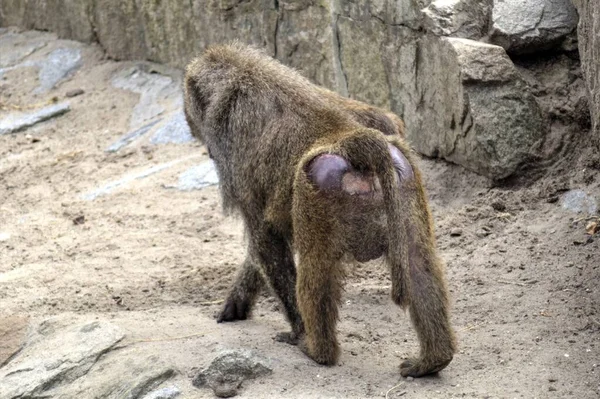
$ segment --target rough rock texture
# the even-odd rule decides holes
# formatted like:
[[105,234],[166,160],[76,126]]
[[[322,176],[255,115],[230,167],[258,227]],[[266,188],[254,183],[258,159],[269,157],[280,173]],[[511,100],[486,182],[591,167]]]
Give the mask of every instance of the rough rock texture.
[[[541,120],[539,107],[525,83],[514,75],[509,78],[494,77],[490,83],[488,75],[514,73],[508,58],[497,51],[499,66],[489,63],[490,47],[472,45],[469,60],[460,59],[452,41],[445,37],[477,39],[488,37],[512,52],[535,51],[559,44],[574,29],[578,15],[568,0],[538,0],[525,4],[524,0],[486,1],[466,0],[365,0],[347,1],[279,0],[159,2],[143,0],[83,0],[77,4],[64,0],[7,0],[0,3],[0,25],[55,30],[60,36],[98,42],[111,58],[143,59],[166,63],[181,68],[210,44],[236,39],[262,47],[280,61],[298,69],[310,79],[348,96],[390,109],[405,119],[408,136],[415,148],[425,155],[443,157],[493,179],[508,177],[531,158],[540,159],[553,154],[535,153],[536,142],[544,141],[548,130]],[[181,116],[161,104],[161,96],[147,96],[148,86],[155,92],[161,81],[169,88],[168,80],[138,67],[122,78],[137,81],[133,86],[118,86],[141,94],[139,112],[132,118],[130,134],[158,132],[152,137],[154,142],[165,140],[180,142],[190,138],[181,127]],[[476,74],[465,62],[484,63],[492,69],[485,76]],[[142,128],[159,117],[164,119],[151,130]],[[177,130],[172,136],[158,134],[172,127]]]
[[22,347],[24,343],[29,323],[28,317],[24,317],[15,315],[0,318],[0,367],[7,363]]
[[501,47],[466,39],[450,38],[441,40],[430,37],[421,42],[422,60],[417,71],[421,78],[418,83],[419,102],[415,105],[415,111],[406,114],[406,122],[420,126],[419,130],[409,131],[409,138],[418,151],[429,156],[439,156],[495,179],[500,179],[510,175],[524,162],[531,158],[544,135],[545,129],[541,112],[527,85],[519,76],[514,66]]
[[491,41],[505,48],[508,52],[521,53],[530,53],[550,48],[555,45],[576,29],[578,18],[577,11],[570,0],[504,0],[494,2],[492,20]]
[[231,397],[237,395],[237,390],[245,380],[252,379],[272,373],[272,370],[267,360],[256,354],[250,351],[244,350],[227,350],[220,353],[211,363],[209,367],[199,373],[193,380],[193,384],[198,387],[209,386],[218,397]]
[[34,125],[47,120],[61,115],[71,110],[68,102],[62,102],[64,103],[55,104],[44,107],[40,109],[28,112],[20,112],[9,114],[0,119],[0,135],[5,134],[13,133],[25,130]]
[[486,35],[489,25],[490,11],[493,5],[491,0],[436,0],[423,10],[424,18],[424,26],[431,32],[439,36],[448,36],[465,38],[477,40]]
[[[119,328],[105,321],[91,321],[85,324],[66,327],[54,320],[50,319],[39,324],[30,336],[26,345],[16,357],[0,370],[0,398],[9,399],[25,397],[46,397],[45,392],[64,385],[68,385],[87,373],[100,357],[124,337]],[[44,353],[43,358],[38,355]]]
[[580,18],[578,29],[579,47],[579,51],[581,58],[583,71],[587,82],[587,86],[589,93],[593,127],[593,139],[600,151],[600,47],[600,2],[593,0],[573,0],[579,12]]

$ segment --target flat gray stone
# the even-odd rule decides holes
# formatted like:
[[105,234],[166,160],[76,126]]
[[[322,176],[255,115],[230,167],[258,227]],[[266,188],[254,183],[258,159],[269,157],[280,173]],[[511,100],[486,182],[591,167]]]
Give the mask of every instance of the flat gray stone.
[[219,184],[219,179],[213,160],[208,160],[187,170],[180,175],[176,188],[182,191],[188,191],[202,189],[202,188]]
[[0,135],[18,132],[26,129],[39,123],[58,116],[70,111],[70,106],[68,102],[61,103],[55,104],[30,112],[25,112],[13,113],[8,115],[2,119],[0,119]]
[[115,180],[108,183],[86,194],[82,195],[82,198],[86,200],[93,200],[101,196],[111,193],[115,189],[122,186],[125,186],[137,179],[142,179],[166,169],[167,169],[183,160],[175,160],[167,163],[159,164],[139,172],[130,174],[120,179]]
[[63,326],[51,318],[39,324],[30,336],[25,346],[18,355],[0,370],[0,398],[6,399],[51,397],[47,392],[62,386],[68,385],[86,374],[96,362],[100,356],[108,351],[125,336],[123,332],[116,326],[105,321],[91,321],[87,323],[73,326]]
[[561,40],[576,29],[578,21],[578,12],[570,0],[504,0],[495,1],[492,14],[491,42],[505,48],[508,52],[517,53],[529,53],[546,50],[560,44]]
[[272,373],[271,365],[267,359],[251,351],[243,350],[227,350],[218,354],[208,367],[199,373],[193,380],[193,385],[197,387],[210,387],[218,397],[231,397],[237,395],[237,390],[245,380],[252,379]]
[[161,101],[173,95],[173,92],[179,90],[171,77],[156,73],[150,73],[145,70],[149,68],[144,64],[140,64],[119,72],[113,77],[112,82],[113,86],[140,94],[140,98],[133,111],[130,121],[130,128],[136,129],[161,115],[165,112],[165,108],[161,103]]
[[561,202],[563,209],[565,209],[575,213],[580,213],[592,215],[598,211],[598,208],[596,200],[584,191],[579,189],[574,189],[576,190],[571,190],[563,194],[561,198]]
[[3,54],[0,58],[0,68],[12,67],[20,63],[25,58],[47,45],[46,41],[27,41],[15,43],[11,38],[18,35],[7,33],[0,40],[0,54]]
[[160,122],[160,118],[145,125],[126,134],[120,138],[114,143],[109,146],[105,151],[108,152],[115,152],[149,132],[154,126]]
[[191,136],[191,132],[185,117],[184,111],[182,109],[175,112],[162,124],[158,128],[152,137],[150,141],[153,144],[163,144],[170,143],[181,144],[193,141],[195,137]]
[[181,391],[175,386],[170,386],[172,387],[167,387],[156,390],[150,393],[143,397],[143,399],[171,399],[175,398],[180,395]]
[[62,80],[66,78],[76,71],[82,64],[81,50],[76,48],[60,48],[53,51],[47,56],[45,60],[35,63],[40,67],[39,76],[39,87],[34,91],[37,93],[41,93],[46,92],[53,88]]

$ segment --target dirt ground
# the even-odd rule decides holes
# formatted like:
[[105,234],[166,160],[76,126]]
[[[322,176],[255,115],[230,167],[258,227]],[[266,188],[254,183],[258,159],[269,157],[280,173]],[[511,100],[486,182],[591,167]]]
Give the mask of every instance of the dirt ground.
[[[153,354],[175,366],[179,372],[172,380],[181,388],[183,398],[213,398],[211,390],[194,388],[189,380],[222,348],[248,348],[272,359],[274,374],[244,384],[239,397],[298,398],[302,397],[339,398],[600,398],[600,235],[588,239],[585,230],[588,215],[564,209],[562,197],[567,190],[581,189],[600,204],[600,169],[588,152],[550,167],[544,172],[496,187],[477,175],[440,161],[421,160],[433,211],[440,253],[447,264],[447,274],[452,297],[452,318],[461,348],[452,363],[438,375],[409,381],[400,377],[398,367],[403,358],[418,351],[418,343],[407,314],[393,305],[389,297],[390,281],[382,262],[350,265],[338,331],[343,350],[340,365],[324,368],[310,361],[294,347],[273,341],[273,335],[288,328],[277,302],[266,292],[260,299],[252,320],[218,325],[213,319],[244,255],[244,239],[240,222],[221,215],[218,188],[214,186],[188,192],[171,188],[182,171],[209,158],[200,143],[128,146],[112,154],[104,149],[128,131],[130,115],[139,95],[113,87],[111,77],[118,71],[133,64],[108,61],[97,47],[81,45],[84,64],[76,73],[45,94],[32,94],[39,78],[34,66],[9,70],[0,77],[0,118],[19,108],[36,108],[56,97],[63,101],[68,90],[83,89],[85,94],[69,99],[71,112],[19,133],[0,136],[0,320],[25,315],[32,322],[57,314],[72,321],[84,316],[108,319],[127,331],[121,352]],[[125,175],[174,160],[182,162],[90,201],[82,195]],[[35,59],[68,42],[53,39],[25,59]],[[84,223],[73,223],[80,216]]]

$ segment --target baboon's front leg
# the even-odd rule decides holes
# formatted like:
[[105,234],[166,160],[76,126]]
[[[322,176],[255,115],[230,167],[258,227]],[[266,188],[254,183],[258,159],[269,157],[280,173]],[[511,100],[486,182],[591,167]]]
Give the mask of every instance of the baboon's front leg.
[[230,290],[224,306],[217,319],[217,323],[241,320],[246,320],[250,315],[257,296],[264,285],[264,280],[257,267],[254,263],[249,254],[244,261],[233,285]]
[[251,249],[252,258],[262,267],[264,275],[270,284],[275,294],[281,301],[284,307],[286,316],[288,320],[291,324],[292,330],[291,334],[279,334],[275,339],[294,344],[304,331],[303,323],[297,306],[295,286],[296,284],[296,270],[292,251],[289,244],[284,236],[269,226],[261,227],[250,231]]
[[320,364],[331,365],[335,364],[339,357],[340,350],[336,335],[336,324],[338,319],[341,296],[343,275],[340,261],[327,256],[326,252],[317,251],[318,246],[315,246],[315,251],[301,251],[298,270],[297,293],[300,312],[304,321],[305,331],[305,339],[301,344],[307,355]]

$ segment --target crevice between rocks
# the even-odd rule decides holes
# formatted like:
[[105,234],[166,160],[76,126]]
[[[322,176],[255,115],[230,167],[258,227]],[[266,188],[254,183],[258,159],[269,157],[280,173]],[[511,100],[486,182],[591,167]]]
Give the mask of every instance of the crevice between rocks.
[[343,64],[341,58],[342,48],[338,23],[340,15],[338,9],[339,5],[337,0],[331,0],[330,5],[332,38],[334,70],[336,83],[336,88],[338,93],[346,97],[349,95],[348,90],[347,77],[343,67]]

